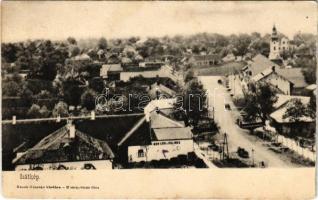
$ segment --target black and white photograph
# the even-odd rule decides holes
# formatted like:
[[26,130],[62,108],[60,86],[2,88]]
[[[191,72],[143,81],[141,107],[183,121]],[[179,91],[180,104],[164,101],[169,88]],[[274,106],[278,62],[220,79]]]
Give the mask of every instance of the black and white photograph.
[[[273,168],[316,168],[316,70],[317,8],[316,2],[190,2],[138,2],[91,1],[79,2],[48,1],[10,2],[3,1],[2,6],[1,44],[2,124],[2,171],[28,172],[35,171],[114,170],[118,171],[159,169],[163,170],[224,169],[254,169],[265,170]],[[28,179],[28,173],[22,173],[20,179]]]

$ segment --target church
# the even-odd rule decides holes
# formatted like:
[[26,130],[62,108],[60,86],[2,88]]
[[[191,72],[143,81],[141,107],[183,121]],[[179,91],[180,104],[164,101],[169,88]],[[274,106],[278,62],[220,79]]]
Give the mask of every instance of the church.
[[289,44],[289,39],[286,37],[279,38],[277,30],[274,24],[272,31],[270,45],[270,50],[269,59],[272,60],[280,60],[282,59],[280,55],[281,52],[284,51],[288,51],[290,47]]

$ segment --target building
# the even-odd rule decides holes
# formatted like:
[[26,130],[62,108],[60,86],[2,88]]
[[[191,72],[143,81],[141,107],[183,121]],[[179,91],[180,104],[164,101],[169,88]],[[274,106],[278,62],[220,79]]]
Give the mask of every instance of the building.
[[[281,67],[264,56],[258,53],[252,60],[249,64],[242,69],[243,79],[242,85],[246,87],[247,83],[251,80],[257,81],[262,79],[268,81],[273,85],[279,89],[285,94],[301,94],[301,93],[307,85],[307,84],[301,71],[301,68],[283,68]],[[270,75],[272,76],[267,76]]]
[[298,136],[313,137],[315,134],[315,119],[312,118],[308,116],[303,116],[299,118],[299,119],[295,121],[290,117],[284,118],[284,115],[289,105],[294,99],[298,99],[305,105],[309,104],[310,98],[311,97],[298,96],[282,95],[278,95],[278,99],[276,103],[274,104],[275,110],[274,112],[270,114],[270,118],[273,125],[280,134],[292,136]]
[[76,129],[74,125],[68,124],[67,125],[57,130],[44,138],[34,146],[24,152],[19,152],[13,162],[15,166],[15,170],[67,170],[90,169],[112,169],[112,159],[114,158],[114,154],[106,142],[92,137]]
[[90,61],[91,59],[89,55],[85,54],[81,54],[79,55],[78,55],[72,58],[73,60],[78,61]]
[[197,66],[207,66],[216,65],[220,63],[221,61],[221,59],[219,55],[215,54],[210,54],[206,55],[196,55],[192,56],[189,60],[189,64],[190,63]]
[[269,68],[271,68],[274,66],[276,70],[280,68],[280,66],[273,62],[269,59],[263,55],[262,54],[258,54],[252,58],[251,62],[249,62],[249,64],[242,69],[243,73],[243,75],[252,76],[254,76],[260,73]]
[[139,63],[139,67],[144,68],[152,68],[156,69],[154,68],[158,69],[165,64],[163,62],[149,61],[144,61],[146,62],[141,62]]
[[302,72],[302,69],[300,68],[279,68],[275,71],[277,71],[277,73],[288,80],[293,83],[291,94],[296,95],[302,95],[305,89],[308,85]]
[[150,114],[155,110],[158,109],[162,111],[162,112],[171,110],[176,102],[176,98],[171,98],[167,99],[165,98],[161,98],[163,99],[158,99],[150,101],[144,108],[144,113],[147,121],[149,122],[150,118]]
[[310,84],[312,85],[308,85],[305,89],[305,93],[310,96],[312,95],[316,95],[317,91],[316,93],[317,89],[317,85],[315,84]]
[[279,74],[275,71],[275,66],[271,67],[273,68],[269,68],[258,74],[252,77],[251,79],[253,82],[264,81],[271,84],[273,86],[281,93],[288,95],[290,95],[293,87],[293,83],[292,83],[287,79]]
[[235,61],[236,58],[234,54],[232,53],[227,54],[224,58],[223,56],[222,60],[224,62],[230,62]]
[[274,24],[272,31],[270,45],[270,50],[269,59],[272,60],[281,60],[281,58],[280,53],[283,51],[288,51],[289,49],[289,39],[285,37],[281,38],[279,38],[277,30]]
[[122,69],[121,64],[105,64],[104,66],[103,64],[100,70],[100,75],[103,79],[114,80],[120,80],[120,73],[123,72],[123,67]]
[[174,97],[176,94],[177,93],[173,90],[158,82],[153,84],[152,84],[149,89],[148,93],[152,100],[153,99],[159,99],[159,97],[164,96],[162,97],[170,98]]
[[194,151],[193,136],[190,127],[186,127],[183,122],[176,121],[170,118],[158,109],[151,112],[150,115],[150,132],[151,144],[147,145],[143,145],[131,146],[128,147],[128,162],[142,162],[140,161],[149,162],[155,160],[169,159],[183,155],[187,156],[189,152],[190,153]]

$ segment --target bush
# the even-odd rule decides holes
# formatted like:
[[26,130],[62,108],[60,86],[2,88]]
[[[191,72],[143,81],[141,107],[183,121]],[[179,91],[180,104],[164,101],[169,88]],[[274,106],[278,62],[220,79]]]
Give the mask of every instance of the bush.
[[27,113],[28,116],[32,118],[39,118],[41,115],[40,111],[41,109],[39,105],[35,104],[33,104],[30,108]]
[[87,90],[82,94],[81,99],[81,105],[85,108],[87,108],[89,110],[93,110],[95,107],[95,102],[96,94],[93,90],[89,89]]
[[10,82],[3,82],[2,89],[2,95],[5,96],[17,96],[19,93],[21,88],[20,87],[18,83],[17,85],[17,83],[13,81],[8,81]]
[[56,104],[54,108],[52,113],[53,117],[56,117],[60,115],[62,117],[67,117],[69,115],[68,110],[68,105],[64,102],[60,101],[60,102]]

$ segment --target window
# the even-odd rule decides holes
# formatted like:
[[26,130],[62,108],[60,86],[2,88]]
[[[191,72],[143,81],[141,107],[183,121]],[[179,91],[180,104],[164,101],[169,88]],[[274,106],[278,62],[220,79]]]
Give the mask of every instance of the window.
[[138,157],[144,157],[144,153],[143,149],[139,149],[138,152]]
[[276,47],[273,47],[274,50],[276,50]]

